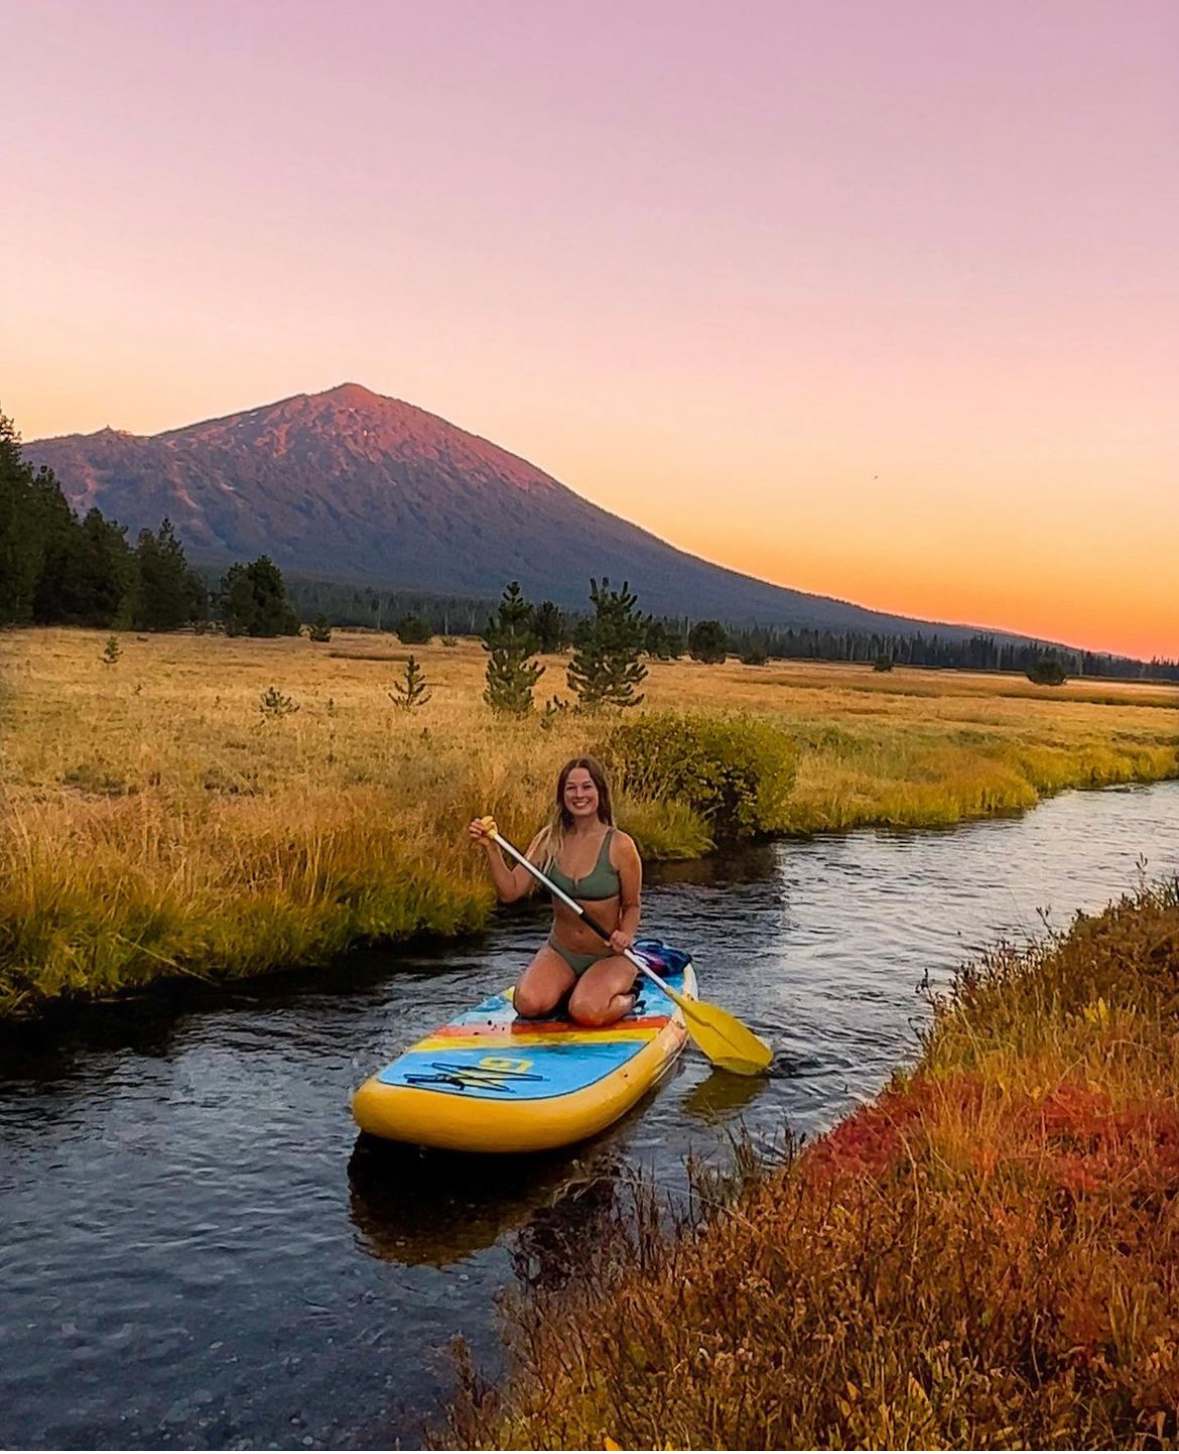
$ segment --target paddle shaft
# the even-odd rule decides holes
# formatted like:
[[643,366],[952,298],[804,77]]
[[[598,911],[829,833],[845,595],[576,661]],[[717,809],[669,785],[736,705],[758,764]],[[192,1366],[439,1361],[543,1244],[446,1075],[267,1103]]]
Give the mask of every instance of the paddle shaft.
[[[580,904],[557,886],[532,862],[496,831],[488,834],[496,844],[513,858],[576,914],[605,941],[609,942],[612,934]],[[681,998],[631,950],[627,949],[622,954],[641,973],[653,982],[675,1002]]]
[[[682,1012],[689,1035],[713,1064],[742,1075],[756,1075],[765,1071],[774,1057],[771,1047],[728,1012],[707,1002],[681,995],[656,974],[629,948],[623,955],[641,975],[659,987]],[[556,885],[535,865],[499,834],[493,819],[485,818],[482,822],[487,836],[587,924],[605,941],[610,941],[610,932],[578,903]]]

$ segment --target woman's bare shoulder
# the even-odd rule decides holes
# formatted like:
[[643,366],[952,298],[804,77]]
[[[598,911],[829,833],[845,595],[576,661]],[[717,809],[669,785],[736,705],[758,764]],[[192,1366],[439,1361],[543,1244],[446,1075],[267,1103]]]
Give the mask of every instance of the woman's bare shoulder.
[[611,846],[611,857],[616,853],[624,858],[632,856],[637,859],[639,855],[638,848],[633,838],[622,830],[615,828]]

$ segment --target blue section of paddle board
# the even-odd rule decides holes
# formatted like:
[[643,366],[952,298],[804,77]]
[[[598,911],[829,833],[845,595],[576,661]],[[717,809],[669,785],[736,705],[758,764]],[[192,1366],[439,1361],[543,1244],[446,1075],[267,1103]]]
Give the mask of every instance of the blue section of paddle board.
[[[420,1050],[412,1048],[377,1074],[379,1082],[393,1086],[410,1086],[472,1098],[502,1101],[540,1100],[568,1094],[600,1081],[636,1055],[650,1041],[610,1037],[634,1021],[671,1015],[676,1007],[656,985],[645,983],[637,1010],[612,1026],[593,1033],[602,1037],[568,1044],[538,1044],[529,1028],[512,1035],[512,1025],[520,1025],[508,997],[497,993],[454,1019],[446,1029],[502,1030],[509,1043],[493,1035],[486,1046]],[[544,1032],[578,1031],[582,1038],[587,1032],[567,1021],[545,1022]],[[683,974],[665,977],[673,989],[682,989]]]
[[553,1098],[582,1089],[618,1069],[650,1042],[605,1040],[599,1043],[560,1045],[530,1045],[522,1037],[519,1046],[466,1048],[408,1052],[378,1075],[381,1083],[447,1092],[470,1098],[504,1101],[526,1101]]

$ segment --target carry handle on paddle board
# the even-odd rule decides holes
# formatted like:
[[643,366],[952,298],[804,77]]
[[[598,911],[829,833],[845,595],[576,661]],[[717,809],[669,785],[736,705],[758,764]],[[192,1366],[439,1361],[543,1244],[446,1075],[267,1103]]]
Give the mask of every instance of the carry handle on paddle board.
[[[479,820],[488,836],[576,914],[596,933],[606,942],[610,941],[611,933],[575,900],[559,888],[532,862],[499,834],[495,820],[489,816]],[[631,950],[627,949],[622,954],[641,973],[672,998],[673,994],[668,985]]]

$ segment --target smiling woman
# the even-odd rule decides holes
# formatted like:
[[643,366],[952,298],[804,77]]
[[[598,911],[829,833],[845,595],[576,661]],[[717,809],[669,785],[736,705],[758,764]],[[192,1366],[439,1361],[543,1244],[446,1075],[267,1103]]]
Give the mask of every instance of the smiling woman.
[[[555,884],[611,930],[608,949],[603,949],[596,935],[573,910],[555,898],[553,926],[547,941],[521,976],[513,998],[518,1015],[528,1018],[548,1016],[567,999],[569,1017],[580,1024],[599,1027],[614,1023],[634,1008],[634,966],[623,956],[632,944],[639,924],[642,871],[641,861],[633,839],[614,826],[609,785],[602,767],[593,757],[583,756],[569,760],[558,774],[552,818],[529,845],[527,858],[544,869]],[[509,867],[491,838],[483,819],[470,823],[470,836],[484,846],[497,892],[505,903],[528,894],[534,882],[524,867]]]

